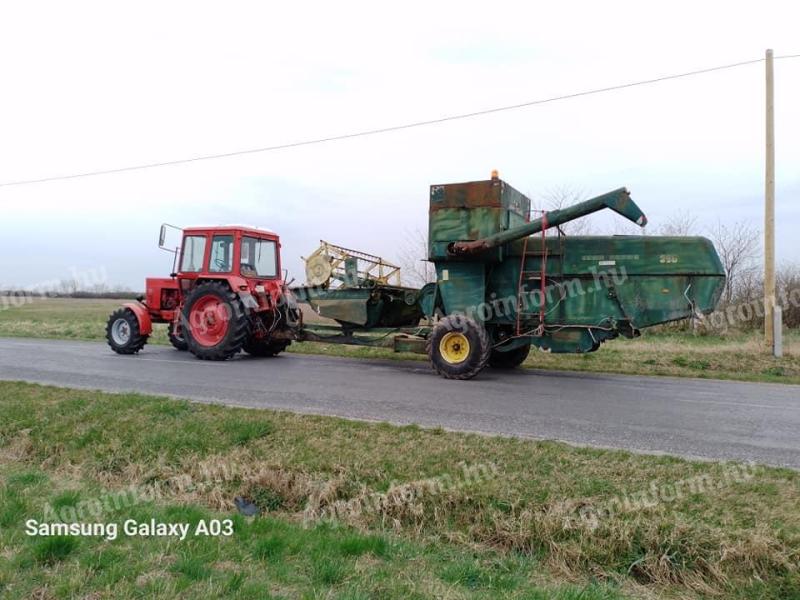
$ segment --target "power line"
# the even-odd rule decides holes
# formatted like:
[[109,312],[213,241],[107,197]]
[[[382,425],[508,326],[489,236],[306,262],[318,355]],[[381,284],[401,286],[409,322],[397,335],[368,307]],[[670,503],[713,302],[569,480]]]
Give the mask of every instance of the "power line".
[[[609,92],[671,80],[714,72],[764,62],[764,58],[723,65],[633,82],[588,90],[520,103],[432,119],[332,136],[257,148],[214,154],[204,155],[169,161],[147,163],[116,168],[90,171],[79,173],[0,183],[0,187],[8,187],[88,177],[183,164],[287,149],[375,135],[455,121],[570,99]],[[800,58],[800,54],[775,56],[773,60]]]

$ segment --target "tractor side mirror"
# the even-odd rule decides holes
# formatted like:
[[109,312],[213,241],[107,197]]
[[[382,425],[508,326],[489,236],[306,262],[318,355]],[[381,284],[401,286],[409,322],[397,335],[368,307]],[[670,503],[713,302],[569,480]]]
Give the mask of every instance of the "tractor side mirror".
[[160,228],[159,239],[159,247],[163,249],[165,241],[166,235],[166,224],[162,224]]

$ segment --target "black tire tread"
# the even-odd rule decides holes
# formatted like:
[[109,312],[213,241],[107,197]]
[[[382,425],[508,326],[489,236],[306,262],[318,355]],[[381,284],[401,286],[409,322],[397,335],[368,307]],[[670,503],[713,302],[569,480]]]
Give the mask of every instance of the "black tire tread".
[[433,341],[439,338],[439,332],[447,332],[458,329],[455,317],[449,315],[440,320],[436,325],[426,341],[426,349],[432,368],[438,374],[448,379],[467,380],[476,376],[488,363],[491,351],[491,347],[488,333],[485,327],[468,317],[457,317],[463,321],[477,334],[481,349],[480,354],[471,360],[470,368],[463,371],[454,372],[446,370],[446,366],[439,363]]
[[255,340],[251,338],[244,344],[243,349],[244,351],[253,356],[262,357],[273,357],[284,351],[292,342],[289,340],[278,340],[265,342],[261,340]]
[[489,364],[492,368],[503,369],[512,369],[517,367],[523,363],[530,353],[531,345],[527,344],[506,352],[501,352],[496,350],[492,350],[489,359]]
[[188,351],[188,344],[184,336],[183,338],[176,336],[174,332],[175,326],[174,322],[168,325],[168,337],[171,344],[174,348],[180,351]]
[[[138,353],[147,343],[149,336],[141,334],[138,319],[135,314],[130,308],[122,307],[113,312],[109,317],[106,328],[106,339],[108,344],[114,352],[123,355],[130,355]],[[114,343],[111,333],[112,324],[120,318],[126,318],[131,328],[131,343],[123,348]]]
[[224,342],[214,347],[210,348],[198,344],[191,335],[191,327],[186,325],[184,335],[189,351],[201,360],[222,361],[229,359],[241,351],[250,334],[250,322],[239,297],[225,285],[219,282],[213,281],[199,284],[190,292],[183,307],[182,314],[183,323],[188,325],[191,308],[196,299],[208,294],[215,294],[224,299],[231,308],[231,326],[233,331]]

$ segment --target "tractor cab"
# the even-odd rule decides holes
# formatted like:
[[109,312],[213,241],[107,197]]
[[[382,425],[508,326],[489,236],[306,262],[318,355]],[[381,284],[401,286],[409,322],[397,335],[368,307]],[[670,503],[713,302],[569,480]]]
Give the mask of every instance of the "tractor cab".
[[[269,310],[279,302],[284,291],[284,283],[281,276],[280,253],[280,244],[278,235],[268,230],[235,225],[227,226],[178,228],[166,224],[161,227],[158,247],[173,254],[173,270],[169,278],[147,278],[146,283],[146,304],[152,310],[174,310],[198,284],[217,282],[240,296],[250,309],[257,311]],[[166,227],[178,229],[183,233],[180,246],[171,249],[165,245]],[[177,315],[163,314],[165,320]]]
[[248,227],[225,226],[221,227],[194,227],[184,229],[181,247],[176,250],[176,268],[174,274],[185,293],[199,281],[214,280],[227,280],[235,290],[248,290],[252,293],[261,287],[273,297],[279,292],[282,283],[278,235],[270,231]]
[[280,271],[279,240],[277,235],[266,230],[233,226],[210,228],[188,228],[184,230],[177,275],[182,278],[215,277],[222,275],[232,275],[265,281],[277,279]]

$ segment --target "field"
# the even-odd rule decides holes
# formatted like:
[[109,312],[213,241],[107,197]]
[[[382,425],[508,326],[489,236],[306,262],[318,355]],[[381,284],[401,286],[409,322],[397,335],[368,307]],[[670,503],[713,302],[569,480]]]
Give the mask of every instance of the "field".
[[[611,340],[595,353],[580,355],[563,355],[533,352],[524,364],[526,368],[697,377],[799,384],[800,380],[800,331],[784,333],[784,357],[776,359],[766,354],[758,334],[738,332],[723,336],[694,336],[689,333],[653,333],[645,331],[643,336],[635,340]],[[48,298],[39,298],[15,307],[12,299],[0,299],[0,336],[13,336],[97,340],[104,340],[106,321],[110,312],[119,305],[120,301]],[[318,343],[295,343],[289,349],[293,352],[366,357],[428,360],[424,356],[409,354],[396,354],[387,349],[355,347]],[[157,326],[149,343],[168,344],[164,326]]]
[[[115,395],[3,381],[0,386],[0,596],[7,598],[334,598],[341,599],[444,598],[594,600],[673,598],[783,599],[800,597],[800,473],[746,465],[708,463],[536,442],[275,412],[193,404],[185,401],[128,394]],[[121,527],[126,520],[190,523],[216,519],[232,519],[232,536],[189,536],[184,540],[123,535]],[[26,521],[56,519],[120,524],[118,538],[26,536]],[[234,504],[237,496],[243,508],[259,515],[243,516]]]

